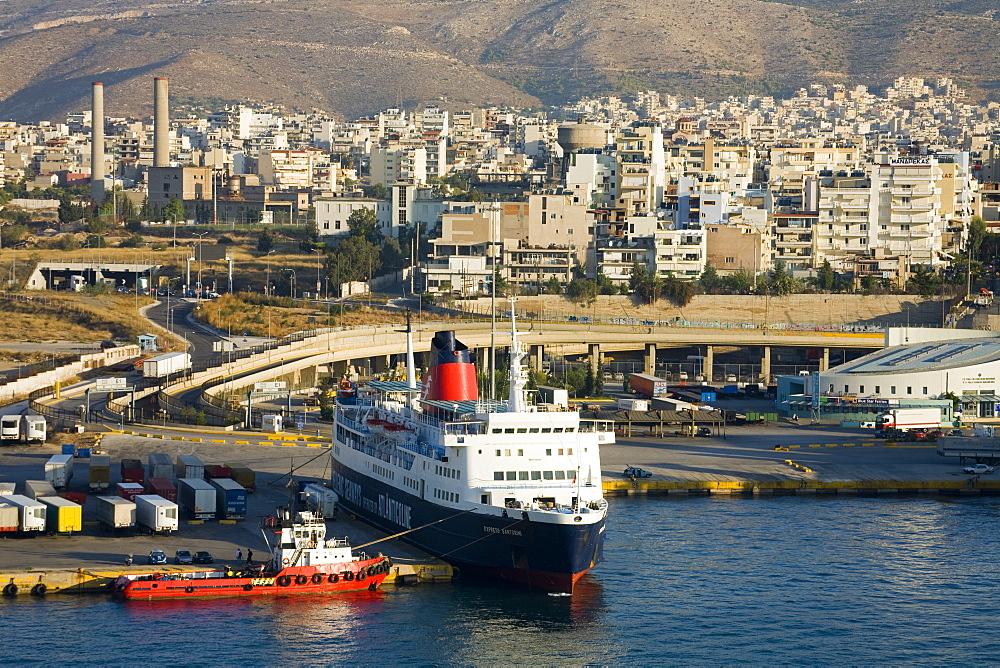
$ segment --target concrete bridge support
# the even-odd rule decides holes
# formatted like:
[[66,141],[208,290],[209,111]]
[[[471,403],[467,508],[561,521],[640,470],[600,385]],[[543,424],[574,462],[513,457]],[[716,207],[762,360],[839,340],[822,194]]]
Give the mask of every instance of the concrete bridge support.
[[655,375],[656,369],[656,359],[657,347],[655,343],[646,343],[645,346],[644,369],[644,373],[652,375]]
[[830,357],[830,350],[827,346],[822,349],[822,356],[820,360],[819,369],[820,372],[824,372],[829,369]]
[[710,385],[713,381],[714,350],[714,346],[706,346],[706,352],[703,359],[702,372],[705,378],[705,382]]
[[540,344],[531,345],[529,349],[529,366],[535,371],[542,371],[542,366],[544,355],[544,346]]
[[770,382],[771,374],[771,346],[764,346],[763,348],[761,362],[761,373],[760,371],[761,380],[766,384]]
[[599,344],[588,344],[588,348],[590,363],[590,367],[596,379],[601,372],[601,349]]

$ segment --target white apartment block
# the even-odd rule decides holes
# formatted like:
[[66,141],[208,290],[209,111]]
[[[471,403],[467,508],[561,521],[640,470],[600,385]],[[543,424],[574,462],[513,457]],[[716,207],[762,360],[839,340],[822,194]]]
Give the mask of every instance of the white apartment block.
[[617,188],[617,161],[615,156],[601,148],[571,153],[568,159],[568,167],[565,181],[567,189],[572,192],[574,203],[592,207],[603,207],[612,206],[616,198]]
[[617,206],[624,209],[628,215],[644,214],[657,210],[664,197],[665,178],[664,165],[664,149],[662,129],[658,122],[640,122],[627,129],[623,129],[616,137],[617,165],[618,176],[617,187]]
[[427,182],[427,149],[423,143],[397,142],[387,142],[372,146],[369,156],[370,175],[371,183],[381,183],[388,187],[400,183],[423,184]]

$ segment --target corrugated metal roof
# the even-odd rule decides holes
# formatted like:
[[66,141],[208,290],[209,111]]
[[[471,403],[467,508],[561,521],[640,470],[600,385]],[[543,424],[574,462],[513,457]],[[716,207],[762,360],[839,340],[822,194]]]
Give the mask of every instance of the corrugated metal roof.
[[967,339],[955,341],[933,342],[912,345],[894,346],[863,357],[843,369],[832,369],[830,374],[888,374],[958,368],[1000,360],[1000,341],[993,339]]

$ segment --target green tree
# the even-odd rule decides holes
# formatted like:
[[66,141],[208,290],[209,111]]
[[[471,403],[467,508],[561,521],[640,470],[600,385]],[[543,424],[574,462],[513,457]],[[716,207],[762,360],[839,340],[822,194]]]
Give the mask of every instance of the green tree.
[[67,251],[72,251],[80,248],[80,244],[74,235],[70,234],[64,234],[57,240],[57,245],[60,250]]
[[644,303],[651,304],[656,302],[662,293],[663,285],[663,280],[655,272],[649,271],[647,267],[637,261],[633,265],[629,285],[631,289]]
[[596,281],[589,279],[575,279],[567,286],[567,295],[570,300],[577,303],[586,304],[590,304],[594,302],[597,296],[598,286]]
[[274,234],[268,229],[266,229],[258,235],[257,244],[257,251],[265,255],[274,249],[275,239]]
[[923,297],[928,298],[934,295],[940,285],[940,281],[939,277],[927,269],[926,265],[918,265],[907,285],[908,291],[915,292]]
[[861,277],[860,285],[864,295],[871,295],[875,293],[879,286],[877,278],[873,275],[866,275]]
[[347,220],[347,225],[350,231],[351,236],[355,236],[360,237],[373,244],[379,244],[382,240],[382,233],[378,223],[377,215],[374,209],[365,207],[366,208],[357,209],[350,214]]
[[163,209],[162,214],[165,220],[175,224],[185,219],[186,215],[184,206],[180,199],[176,197],[172,197],[168,203]]
[[616,293],[616,286],[610,278],[601,271],[598,274],[596,280],[599,294],[612,295]]
[[546,292],[551,295],[557,295],[563,292],[562,284],[556,276],[552,276],[546,283]]
[[23,224],[0,225],[0,242],[3,247],[10,247],[21,241],[28,234],[28,227]]
[[830,292],[834,287],[836,277],[829,260],[825,260],[817,272],[816,281],[816,286],[820,289],[826,292]]
[[756,284],[756,276],[751,272],[742,268],[723,279],[726,289],[733,294],[746,295],[752,292]]
[[331,282],[336,281],[340,283],[364,280],[373,275],[377,275],[381,267],[381,260],[379,247],[363,238],[351,235],[342,240],[328,263],[328,271],[331,267],[335,275],[331,275]]
[[984,240],[987,234],[987,227],[984,219],[978,215],[973,215],[970,219],[968,224],[967,241],[967,249],[970,255],[974,259],[977,257]]
[[678,307],[683,307],[688,305],[696,292],[695,285],[690,282],[681,280],[671,275],[663,281],[662,293],[663,297]]
[[706,264],[705,268],[698,280],[698,284],[702,291],[707,294],[716,294],[724,287],[724,283],[718,274],[717,270],[710,264]]

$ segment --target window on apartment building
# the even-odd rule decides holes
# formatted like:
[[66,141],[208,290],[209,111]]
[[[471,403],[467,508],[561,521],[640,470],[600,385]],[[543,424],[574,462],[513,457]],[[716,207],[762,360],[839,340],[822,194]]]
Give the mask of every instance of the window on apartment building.
[[735,262],[735,258],[733,257],[726,257],[724,261],[727,264],[732,264]]
[[887,230],[887,225],[883,224],[884,225],[880,225],[880,229],[884,231],[885,230]]
[[323,229],[326,230],[330,229],[329,228],[329,223],[324,223],[323,225]]
[[832,223],[830,224],[828,224],[828,230],[832,231],[834,227]]
[[867,231],[868,229],[868,224],[860,224],[860,230],[863,231]]
[[573,203],[579,203],[579,197],[574,197],[573,199]]
[[702,203],[707,206],[712,206],[716,205],[716,201],[712,200],[706,200]]
[[340,223],[339,221],[335,223],[335,228],[336,230],[340,230],[341,228],[341,221]]
[[571,228],[569,229],[567,229],[567,234],[573,234],[574,232],[575,231]]
[[829,210],[828,213],[828,215],[833,216],[834,214],[834,210]]
[[900,226],[900,229],[903,231],[909,231],[910,229],[910,225],[908,224],[904,224]]
[[867,245],[868,243],[868,239],[866,238],[862,238],[858,241],[862,245]]

